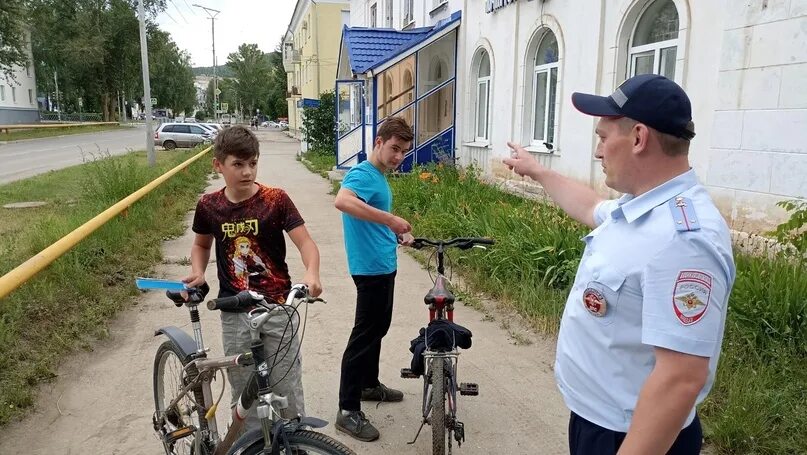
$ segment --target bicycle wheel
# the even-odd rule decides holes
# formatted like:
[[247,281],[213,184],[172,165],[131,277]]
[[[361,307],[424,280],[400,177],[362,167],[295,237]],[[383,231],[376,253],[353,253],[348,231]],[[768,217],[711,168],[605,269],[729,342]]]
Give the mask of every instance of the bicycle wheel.
[[158,348],[155,358],[153,372],[153,385],[155,404],[154,426],[159,435],[167,455],[202,455],[210,453],[204,441],[196,441],[197,432],[191,432],[183,437],[173,440],[164,436],[177,430],[191,427],[199,430],[200,421],[197,407],[193,400],[203,400],[201,386],[186,393],[174,406],[168,407],[186,383],[189,374],[196,372],[185,372],[186,362],[183,362],[181,353],[172,341],[166,341]]
[[[286,455],[296,455],[300,454],[313,455],[357,455],[352,450],[340,442],[326,435],[317,432],[306,430],[299,430],[288,436],[291,453]],[[256,455],[264,453],[264,440],[260,439],[245,447],[241,447],[233,446],[228,453],[231,455]],[[281,448],[280,453],[285,454],[285,451]]]
[[430,370],[431,372],[432,392],[431,399],[432,408],[430,421],[432,429],[432,433],[433,447],[432,451],[433,455],[444,455],[446,450],[446,422],[445,403],[446,399],[445,378],[445,358],[436,357],[431,360]]

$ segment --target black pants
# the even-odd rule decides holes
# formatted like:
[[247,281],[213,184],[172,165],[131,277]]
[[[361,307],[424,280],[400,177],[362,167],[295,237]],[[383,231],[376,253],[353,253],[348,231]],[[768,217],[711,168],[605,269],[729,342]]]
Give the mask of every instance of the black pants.
[[395,272],[383,275],[352,275],[357,289],[357,302],[354,326],[342,359],[339,398],[339,406],[341,410],[357,411],[361,409],[360,404],[361,392],[362,388],[370,388],[378,385],[379,363],[382,338],[386,335],[391,324],[393,303]]
[[[592,423],[572,412],[569,424],[569,446],[571,455],[615,455],[626,437],[626,433],[609,430]],[[696,455],[700,453],[702,441],[702,428],[697,414],[692,423],[681,431],[666,455]]]

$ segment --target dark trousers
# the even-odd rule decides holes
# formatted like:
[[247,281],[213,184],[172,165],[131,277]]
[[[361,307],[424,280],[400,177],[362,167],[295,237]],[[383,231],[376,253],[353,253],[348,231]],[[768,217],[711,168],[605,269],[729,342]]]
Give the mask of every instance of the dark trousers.
[[[571,455],[615,455],[626,437],[626,433],[609,430],[592,423],[572,412],[569,424],[569,446]],[[697,414],[692,423],[681,431],[666,455],[696,455],[700,453],[702,441],[702,428]]]
[[382,338],[386,335],[391,324],[393,303],[395,272],[383,275],[352,275],[357,289],[357,302],[354,325],[342,359],[339,398],[339,406],[341,410],[359,411],[362,388],[371,388],[379,385],[379,363]]

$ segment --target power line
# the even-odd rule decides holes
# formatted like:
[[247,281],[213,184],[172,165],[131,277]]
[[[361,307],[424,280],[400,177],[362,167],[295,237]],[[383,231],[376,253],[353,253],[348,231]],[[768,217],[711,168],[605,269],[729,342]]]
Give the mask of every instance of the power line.
[[189,25],[188,21],[186,20],[184,16],[179,9],[175,3],[174,0],[170,0],[175,9],[179,14],[185,23]]
[[193,9],[187,2],[187,0],[183,0],[183,1],[188,9],[191,11],[194,16],[196,16],[197,15]]
[[164,14],[169,17],[172,21],[178,25],[181,25],[166,11],[164,11]]

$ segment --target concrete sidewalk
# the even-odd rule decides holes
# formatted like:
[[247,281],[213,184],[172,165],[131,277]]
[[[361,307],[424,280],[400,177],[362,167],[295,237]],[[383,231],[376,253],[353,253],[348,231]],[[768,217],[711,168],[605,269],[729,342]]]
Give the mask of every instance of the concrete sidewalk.
[[[301,213],[321,253],[321,276],[327,305],[310,306],[303,342],[304,383],[307,413],[330,421],[324,432],[341,440],[360,454],[431,454],[431,428],[425,426],[416,444],[408,446],[420,425],[422,381],[399,379],[399,369],[410,365],[409,343],[429,318],[422,299],[432,284],[426,271],[404,252],[400,253],[393,322],[382,348],[381,381],[406,393],[403,403],[366,404],[364,411],[381,432],[380,441],[362,443],[335,431],[333,424],[337,410],[341,356],[352,327],[355,307],[355,288],[347,270],[339,212],[334,207],[329,182],[308,171],[295,157],[299,143],[277,132],[259,132],[261,147],[258,182],[286,189]],[[176,309],[159,291],[143,294],[135,307],[121,314],[110,328],[111,336],[91,352],[77,354],[60,371],[60,380],[43,388],[35,413],[20,424],[11,425],[0,439],[0,453],[161,453],[150,423],[153,408],[152,368],[155,351],[164,339],[152,335],[157,327],[174,324],[190,332],[186,309]],[[473,347],[459,356],[459,380],[479,383],[480,396],[458,398],[459,417],[466,427],[466,443],[455,454],[561,454],[567,452],[566,431],[568,413],[556,388],[551,367],[554,357],[554,341],[528,334],[531,344],[515,343],[506,327],[517,325],[517,318],[494,309],[486,315],[459,303],[454,319],[473,331]],[[178,280],[189,272],[187,261],[193,236],[189,228],[185,235],[165,243],[165,263],[155,270],[155,275]],[[211,356],[222,355],[218,313],[201,310],[206,345],[211,348]],[[294,245],[289,240],[287,260],[293,280],[301,278],[303,266]],[[214,263],[206,271],[213,297],[218,291]],[[222,187],[223,179],[212,179],[207,192]],[[217,413],[222,425],[228,417],[226,411]],[[212,388],[217,395],[221,382],[217,381]]]

